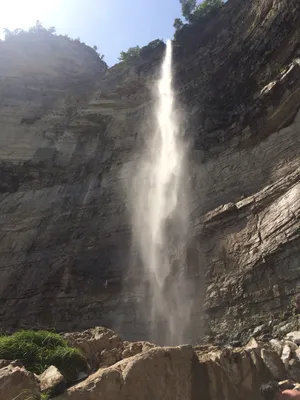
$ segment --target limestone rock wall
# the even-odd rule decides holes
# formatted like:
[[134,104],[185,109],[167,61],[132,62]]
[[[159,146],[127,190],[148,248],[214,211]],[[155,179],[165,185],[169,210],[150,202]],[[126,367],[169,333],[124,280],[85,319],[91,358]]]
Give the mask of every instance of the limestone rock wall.
[[[26,46],[0,42],[0,203],[1,207],[0,242],[0,319],[3,329],[14,329],[26,326],[53,327],[67,331],[101,324],[118,328],[130,339],[147,339],[147,331],[135,313],[134,301],[145,294],[133,292],[134,281],[138,281],[138,272],[122,285],[131,257],[130,228],[124,187],[130,178],[130,166],[142,153],[143,144],[151,130],[151,92],[162,54],[161,50],[148,60],[124,70],[118,66],[106,71],[106,66],[92,54],[58,37],[45,47],[37,43]],[[300,6],[297,0],[256,0],[252,2],[229,0],[217,15],[200,26],[185,27],[174,42],[176,92],[185,118],[185,135],[190,144],[189,157],[190,208],[192,222],[187,250],[187,277],[193,282],[195,293],[192,325],[202,319],[203,305],[207,320],[204,325],[209,334],[227,337],[244,330],[250,330],[268,315],[279,318],[299,289],[298,246],[299,104],[300,100],[299,37]],[[193,334],[193,341],[202,333],[197,330]]]

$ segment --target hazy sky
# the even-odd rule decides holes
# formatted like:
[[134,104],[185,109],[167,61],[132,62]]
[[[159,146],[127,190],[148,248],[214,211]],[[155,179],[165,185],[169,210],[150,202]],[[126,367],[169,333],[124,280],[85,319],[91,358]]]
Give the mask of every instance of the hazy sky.
[[97,45],[99,52],[105,55],[105,60],[110,66],[116,62],[121,51],[137,45],[145,45],[157,38],[163,39],[172,38],[174,33],[173,22],[175,18],[181,16],[179,0],[0,0],[0,33],[4,29],[27,28],[35,24],[38,18],[45,27],[55,26],[58,33],[67,34],[73,38],[78,37],[90,46]]

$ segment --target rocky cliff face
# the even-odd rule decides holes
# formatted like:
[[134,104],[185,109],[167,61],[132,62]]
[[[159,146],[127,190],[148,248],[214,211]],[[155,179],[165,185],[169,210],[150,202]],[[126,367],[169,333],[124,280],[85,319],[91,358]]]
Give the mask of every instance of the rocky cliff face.
[[[126,165],[140,155],[144,140],[151,127],[151,88],[162,54],[160,49],[138,65],[124,71],[117,66],[109,70],[95,55],[61,38],[53,38],[47,46],[30,43],[30,53],[23,44],[0,43],[0,146],[1,168],[0,317],[2,328],[13,329],[26,326],[55,327],[60,330],[70,330],[98,325],[117,326],[128,338],[146,338],[148,330],[136,319],[134,303],[139,295],[131,290],[134,280],[138,280],[138,272],[122,285],[130,259],[130,226],[126,210],[127,202],[122,189],[128,178]],[[175,64],[177,97],[185,111],[186,138],[190,141],[189,166],[191,193],[190,207],[192,223],[186,257],[188,266],[186,273],[195,288],[194,310],[191,324],[197,327],[204,307],[206,318],[205,331],[222,340],[250,331],[267,317],[275,321],[281,319],[293,297],[299,291],[300,275],[298,264],[299,245],[299,194],[300,70],[300,6],[298,0],[229,0],[217,15],[203,24],[184,28],[175,41]],[[197,328],[192,339],[201,334]]]

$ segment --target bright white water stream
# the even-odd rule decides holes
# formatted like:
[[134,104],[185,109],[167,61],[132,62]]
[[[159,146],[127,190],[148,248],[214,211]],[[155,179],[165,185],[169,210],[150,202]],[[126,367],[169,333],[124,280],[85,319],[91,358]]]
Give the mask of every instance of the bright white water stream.
[[172,43],[168,40],[159,80],[155,89],[156,104],[152,135],[144,155],[136,172],[135,185],[136,194],[133,208],[133,238],[142,264],[144,281],[147,282],[147,295],[149,299],[146,305],[142,311],[150,323],[149,339],[161,344],[178,344],[184,341],[186,328],[190,318],[190,305],[187,299],[187,285],[185,281],[184,264],[182,253],[188,227],[184,184],[184,165],[185,147],[180,138],[180,122],[175,111],[175,101],[172,83]]

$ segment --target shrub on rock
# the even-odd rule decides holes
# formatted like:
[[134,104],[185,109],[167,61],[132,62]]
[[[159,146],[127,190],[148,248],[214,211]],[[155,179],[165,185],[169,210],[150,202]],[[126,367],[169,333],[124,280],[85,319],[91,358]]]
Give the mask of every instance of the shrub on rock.
[[86,362],[81,354],[80,350],[69,346],[66,340],[62,338],[59,334],[47,331],[33,331],[29,330],[15,333],[12,335],[4,335],[0,336],[0,359],[12,360],[19,359],[28,371],[40,374],[52,365],[59,369],[69,383],[77,379],[78,373],[87,369]]

